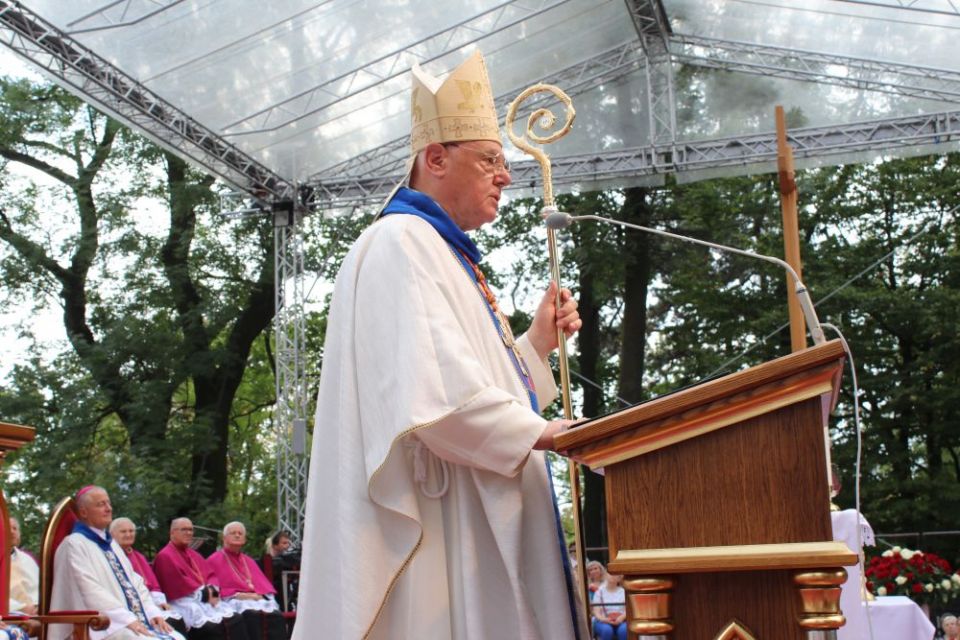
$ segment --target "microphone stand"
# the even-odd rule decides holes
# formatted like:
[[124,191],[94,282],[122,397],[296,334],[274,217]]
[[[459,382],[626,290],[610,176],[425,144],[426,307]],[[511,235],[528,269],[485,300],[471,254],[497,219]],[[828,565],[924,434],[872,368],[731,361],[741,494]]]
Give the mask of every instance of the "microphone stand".
[[[763,260],[777,265],[785,269],[795,286],[794,292],[801,308],[806,324],[815,345],[821,345],[827,341],[806,287],[793,267],[785,261],[775,257],[744,250],[666,231],[591,214],[578,216],[559,211],[552,205],[542,210],[548,229],[557,229],[564,228],[577,221],[588,220],[610,223],[677,240],[689,242],[714,249]],[[831,450],[829,433],[826,422],[824,428],[824,444],[827,478],[831,473]]]
[[[540,165],[543,176],[543,200],[545,208],[555,208],[552,183],[552,170],[549,157],[543,150],[530,144],[527,138],[541,145],[551,143],[566,135],[571,129],[576,114],[568,95],[553,85],[538,83],[521,92],[509,105],[505,120],[506,130],[511,141],[519,148],[536,159]],[[574,528],[575,551],[579,570],[573,580],[578,589],[582,607],[578,613],[585,618],[582,625],[574,621],[577,637],[584,624],[589,630],[590,622],[589,596],[587,590],[586,563],[581,527],[580,487],[578,464],[568,458],[568,468]],[[513,125],[519,105],[529,97],[539,93],[551,94],[562,102],[566,110],[564,123],[558,130],[548,135],[541,136],[534,131],[535,126],[548,133],[556,124],[556,116],[548,108],[535,109],[527,118],[526,137],[518,136],[513,132]],[[573,419],[570,391],[569,366],[565,335],[562,329],[557,328],[557,335],[561,394],[564,416],[568,420]],[[549,261],[552,281],[556,284],[556,310],[562,305],[561,295],[560,268],[555,229],[548,227],[547,234]]]
[[823,344],[826,339],[806,287],[793,267],[785,261],[776,257],[752,252],[695,238],[653,228],[595,215],[572,216],[571,214],[558,211],[555,206],[544,206],[543,212],[549,229],[563,228],[576,221],[589,220],[610,223],[681,241],[689,242],[714,249],[763,260],[784,268],[795,284],[794,292],[800,304],[807,326],[815,345]]

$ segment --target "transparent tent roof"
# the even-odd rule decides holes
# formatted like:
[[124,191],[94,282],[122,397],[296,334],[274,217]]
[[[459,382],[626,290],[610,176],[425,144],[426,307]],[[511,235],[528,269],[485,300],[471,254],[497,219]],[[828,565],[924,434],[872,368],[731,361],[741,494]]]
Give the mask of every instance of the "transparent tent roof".
[[[415,62],[439,76],[459,64],[474,47],[484,51],[501,114],[512,97],[534,82],[553,82],[572,95],[578,114],[573,132],[548,150],[558,163],[558,188],[655,179],[670,171],[694,177],[710,171],[733,172],[771,166],[774,104],[785,106],[799,157],[840,159],[861,152],[907,153],[931,147],[954,148],[958,129],[956,103],[960,98],[960,16],[952,0],[809,0],[801,4],[772,0],[486,0],[379,2],[375,0],[294,0],[266,4],[253,0],[31,0],[16,5],[0,0],[0,24],[4,43],[48,69],[58,81],[245,190],[255,192],[268,174],[287,187],[318,186],[318,200],[369,201],[381,195],[395,180],[407,153],[409,67]],[[520,187],[537,182],[532,164],[516,176]],[[33,21],[32,42],[26,43],[21,21]],[[238,158],[261,171],[235,170]],[[76,63],[93,59],[97,72]],[[134,106],[129,104],[130,86],[138,92]],[[197,131],[180,132],[186,119]],[[60,51],[49,54],[54,35]],[[103,79],[112,73],[124,82]]]

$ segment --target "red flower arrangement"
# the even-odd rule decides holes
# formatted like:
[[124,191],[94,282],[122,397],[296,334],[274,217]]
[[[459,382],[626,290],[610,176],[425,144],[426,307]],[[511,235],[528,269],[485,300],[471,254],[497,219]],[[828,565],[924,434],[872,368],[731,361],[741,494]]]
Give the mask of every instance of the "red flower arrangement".
[[955,574],[946,560],[934,554],[897,547],[893,547],[880,555],[871,558],[866,567],[867,590],[876,595],[904,595],[920,603],[931,604],[938,601],[945,602],[960,592],[960,575]]

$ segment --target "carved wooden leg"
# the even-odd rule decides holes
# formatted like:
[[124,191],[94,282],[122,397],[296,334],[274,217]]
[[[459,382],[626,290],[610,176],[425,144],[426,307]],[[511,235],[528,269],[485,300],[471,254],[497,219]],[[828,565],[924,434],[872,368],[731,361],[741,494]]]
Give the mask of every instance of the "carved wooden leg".
[[846,579],[848,573],[842,568],[813,571],[800,571],[794,574],[794,582],[797,587],[801,602],[801,612],[798,623],[806,633],[806,640],[836,640],[838,628],[846,622],[840,607],[841,586]]
[[626,593],[628,629],[637,635],[638,640],[666,640],[674,628],[670,607],[671,592],[675,585],[675,579],[668,577],[641,577],[624,579],[624,588]]

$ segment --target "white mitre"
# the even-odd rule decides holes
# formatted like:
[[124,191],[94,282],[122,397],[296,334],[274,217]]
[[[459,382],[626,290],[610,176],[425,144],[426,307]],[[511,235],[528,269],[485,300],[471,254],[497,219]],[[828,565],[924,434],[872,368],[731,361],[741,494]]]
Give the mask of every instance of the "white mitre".
[[444,143],[486,140],[502,143],[493,95],[483,55],[478,50],[442,80],[427,73],[416,63],[412,66],[410,155],[406,164],[404,177],[392,190],[380,208],[382,210],[401,186],[407,186],[417,154],[430,143]]
[[499,126],[491,88],[483,56],[478,49],[443,81],[426,73],[416,63],[412,68],[411,117],[411,157],[415,155],[429,143],[444,143],[477,140],[488,140],[501,143]]

